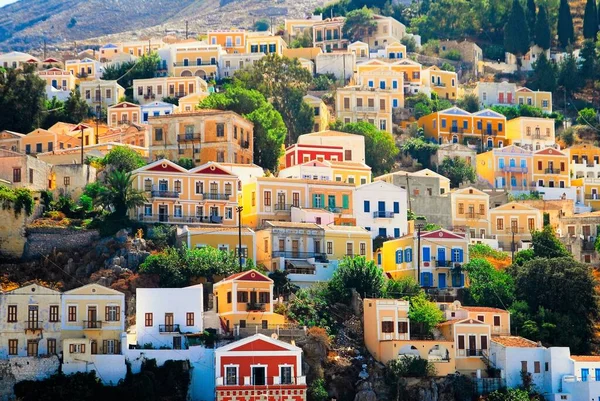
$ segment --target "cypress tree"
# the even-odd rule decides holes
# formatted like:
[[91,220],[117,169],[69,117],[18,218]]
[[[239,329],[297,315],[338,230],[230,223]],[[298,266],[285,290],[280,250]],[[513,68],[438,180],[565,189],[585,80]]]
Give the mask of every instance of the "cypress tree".
[[574,29],[572,16],[568,0],[560,0],[558,21],[557,30],[559,43],[562,47],[566,49],[569,43],[574,43]]
[[547,58],[545,52],[542,52],[534,66],[531,83],[532,89],[552,92],[556,89],[557,83],[557,72],[553,64],[550,63]]
[[595,39],[598,31],[598,17],[596,7],[595,0],[587,0],[585,8],[583,23],[583,35],[585,39]]
[[548,21],[546,9],[543,5],[541,5],[537,16],[535,30],[535,44],[545,50],[549,49],[551,45],[551,36],[550,27]]
[[519,66],[521,61],[521,56],[529,51],[530,45],[529,37],[530,37],[525,13],[519,1],[520,0],[514,0],[509,14],[507,22],[504,28],[504,46],[507,51],[515,55],[518,59]]
[[531,38],[533,41],[533,33],[535,29],[536,19],[536,7],[535,0],[527,0],[527,20],[529,31],[532,37]]

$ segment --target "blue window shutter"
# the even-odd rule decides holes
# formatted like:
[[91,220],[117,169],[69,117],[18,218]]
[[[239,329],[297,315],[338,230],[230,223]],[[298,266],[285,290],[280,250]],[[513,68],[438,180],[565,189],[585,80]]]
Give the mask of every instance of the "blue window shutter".
[[396,263],[398,264],[403,263],[403,251],[400,249],[396,251]]
[[365,213],[369,213],[370,211],[370,201],[366,200],[364,202],[364,211]]
[[412,262],[412,250],[409,248],[405,250],[405,261],[408,262]]
[[500,123],[498,125],[498,131],[500,131],[500,133],[503,129],[503,125],[504,124]]
[[400,213],[399,202],[394,202],[393,205],[393,212],[396,214]]
[[430,248],[428,247],[423,247],[422,252],[423,250],[423,261],[425,262],[429,262],[430,260]]
[[459,258],[458,262],[462,263],[463,261],[463,253],[464,255],[463,249],[459,249],[458,256],[458,260]]
[[445,262],[446,260],[446,248],[441,247],[437,249],[437,260],[440,262]]
[[348,209],[349,207],[349,196],[347,194],[343,194],[345,195],[342,195],[342,205],[343,209]]
[[382,256],[380,252],[377,256],[377,261],[378,265],[381,265],[381,262]]
[[382,237],[387,237],[387,229],[385,228],[379,228],[379,230],[378,235]]
[[364,228],[368,231],[371,231],[371,227],[366,227]]
[[460,286],[463,287],[464,287],[465,277],[464,273],[461,273],[460,282]]
[[398,228],[394,228],[394,236],[395,238],[399,238],[400,236],[400,229]]

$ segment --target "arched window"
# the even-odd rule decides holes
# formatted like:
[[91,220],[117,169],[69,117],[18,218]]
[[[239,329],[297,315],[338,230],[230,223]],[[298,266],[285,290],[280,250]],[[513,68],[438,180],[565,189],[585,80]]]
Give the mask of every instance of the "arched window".
[[402,249],[398,249],[396,252],[396,264],[400,264],[403,263],[403,251]]

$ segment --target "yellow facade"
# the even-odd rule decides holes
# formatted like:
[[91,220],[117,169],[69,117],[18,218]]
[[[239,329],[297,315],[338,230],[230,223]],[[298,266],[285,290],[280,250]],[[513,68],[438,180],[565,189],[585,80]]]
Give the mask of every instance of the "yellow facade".
[[470,238],[487,238],[490,233],[489,198],[488,194],[472,187],[457,189],[450,192],[451,205],[452,209],[452,222],[453,230],[469,233]]
[[394,99],[403,99],[403,95],[391,89],[379,89],[357,86],[350,86],[336,90],[336,118],[345,123],[359,122],[364,121],[373,125],[377,128],[392,133],[392,111]]
[[92,80],[99,79],[101,75],[99,69],[100,65],[98,61],[90,58],[85,58],[81,60],[76,59],[72,60],[67,60],[65,63],[65,69],[69,74],[74,76],[80,80]]
[[303,99],[314,111],[314,123],[313,132],[323,131],[327,130],[330,122],[331,118],[329,110],[327,106],[320,98],[310,95],[306,95]]
[[323,209],[335,212],[337,223],[353,223],[353,191],[356,185],[339,182],[286,178],[264,177],[257,177],[243,187],[243,212],[242,217],[245,225],[254,228],[260,227],[268,221],[291,221],[291,207]]
[[375,70],[385,69],[402,75],[403,79],[404,93],[416,94],[421,89],[421,76],[422,66],[418,62],[405,58],[401,59],[389,59],[385,60],[379,59],[369,59],[368,61],[357,63],[355,77],[356,82],[363,82],[360,77],[369,72]]
[[115,105],[111,106],[107,108],[107,116],[108,114],[107,122],[109,127],[115,127],[119,125],[128,124],[140,124],[141,109],[139,105],[133,103],[127,102],[122,102]]
[[328,163],[331,165],[333,178],[335,182],[353,183],[357,186],[366,184],[371,182],[372,180],[371,168],[363,163],[340,161],[329,161]]
[[490,326],[482,322],[472,319],[461,319],[449,320],[439,325],[438,328],[446,340],[450,338],[455,346],[455,362],[456,370],[463,374],[473,374],[480,370],[486,370],[486,365],[482,355],[489,349],[491,337]]
[[151,52],[155,52],[164,47],[165,43],[161,40],[154,39],[150,39],[150,40],[130,41],[120,43],[119,46],[122,50],[122,52],[139,57],[143,55]]
[[206,93],[209,89],[205,80],[197,76],[177,76],[173,77],[161,77],[145,79],[137,79],[133,81],[133,96],[135,101],[141,104],[145,104],[150,102],[159,101],[166,97],[179,98],[194,94]]
[[361,256],[366,258],[366,260],[373,260],[372,243],[371,233],[362,227],[343,226],[335,225],[323,225],[325,235],[324,242],[325,246],[324,250],[328,260],[340,260],[346,257],[350,257]]
[[[227,227],[216,229],[213,227],[196,227],[190,226],[187,231],[184,230],[187,236],[187,245],[189,249],[202,248],[207,246],[226,251],[233,252],[237,255],[239,252],[239,233],[237,228]],[[242,227],[242,255],[244,259],[249,259],[256,260],[256,241],[254,231],[246,227]]]
[[47,86],[51,86],[57,90],[70,91],[74,90],[76,86],[77,79],[75,75],[66,70],[54,67],[46,70],[39,71],[38,76],[45,81]]
[[25,135],[20,133],[5,130],[0,132],[0,149],[10,150],[16,152],[24,152],[24,147],[21,143]]
[[204,224],[218,226],[236,226],[238,220],[236,210],[238,202],[238,177],[222,168],[218,164],[210,162],[192,169],[187,170],[168,160],[163,159],[150,164],[132,172],[133,187],[144,192],[147,199],[146,203],[132,212],[132,217],[141,221],[168,223],[185,225]]
[[205,92],[201,93],[196,93],[185,96],[179,99],[179,106],[175,109],[175,113],[188,113],[193,112],[199,110],[198,106],[201,101],[209,95],[208,93]]
[[514,145],[512,145],[502,148],[495,149],[476,155],[477,169],[477,175],[496,188],[505,188],[513,190],[528,190],[532,189],[532,184],[533,159],[532,152]]
[[490,210],[491,226],[492,234],[496,235],[500,247],[505,251],[509,252],[513,250],[516,251],[523,247],[523,242],[531,242],[531,231],[536,230],[541,230],[543,226],[543,218],[542,211],[536,208],[523,204],[515,202],[511,202]]
[[571,185],[569,167],[569,158],[567,154],[553,148],[544,148],[533,153],[533,182],[539,191],[543,191],[543,187],[554,188],[569,188]]
[[546,147],[555,145],[555,120],[547,118],[523,117],[519,117],[507,121],[506,126],[506,136],[508,143],[520,146],[530,145],[532,150],[539,150]]
[[312,30],[313,46],[321,48],[323,51],[328,53],[335,50],[346,49],[348,45],[348,40],[344,38],[342,30],[345,20],[343,17],[337,17],[333,18],[329,18],[313,25]]
[[220,318],[223,326],[230,332],[237,326],[250,327],[256,324],[259,328],[285,324],[285,317],[274,312],[273,291],[274,284],[271,279],[255,270],[245,272],[237,273],[215,284],[213,288],[213,293],[215,297],[216,311]]
[[151,159],[165,158],[171,160],[177,160],[181,158],[191,158],[197,164],[205,163],[210,161],[245,164],[251,164],[253,160],[253,124],[238,114],[230,111],[208,110],[200,110],[189,113],[181,113],[156,117],[150,117],[148,122],[151,127],[149,150]]
[[315,160],[309,161],[286,168],[279,169],[278,177],[283,178],[308,179],[326,181],[332,181],[351,184],[357,186],[366,184],[371,182],[371,168],[363,163],[344,161],[328,161],[318,156]]
[[578,199],[596,210],[600,209],[600,148],[588,143],[581,143],[583,144],[574,145],[564,150],[569,156],[570,163],[569,168],[572,186],[577,187]]
[[552,113],[553,109],[552,96],[552,92],[542,91],[534,91],[525,87],[521,87],[516,90],[516,100],[517,104],[522,105],[530,105],[541,109],[547,113]]
[[418,274],[418,244],[417,235],[413,233],[400,238],[384,242],[381,251],[380,264],[383,270],[388,276],[396,279],[404,277],[411,277],[420,282],[422,287],[447,288],[460,288],[466,285],[465,273],[460,270],[463,264],[469,262],[468,242],[467,236],[441,229],[433,231],[421,233],[421,257],[420,278]]
[[246,53],[246,48],[248,33],[244,30],[216,30],[214,31],[208,31],[207,38],[207,42],[211,45],[220,45],[228,53]]
[[246,47],[244,52],[253,54],[258,53],[271,54],[275,54],[282,56],[284,51],[287,47],[287,44],[281,36],[276,36],[262,32],[249,32],[246,41]]
[[403,59],[407,57],[407,51],[406,46],[398,42],[392,42],[385,47],[385,53],[387,58],[391,60],[398,59]]
[[175,46],[173,52],[173,75],[177,77],[197,76],[205,80],[217,78],[218,73],[218,63],[222,50],[221,45],[208,45],[203,42],[191,42]]
[[421,79],[422,77],[422,85],[429,88],[438,95],[439,98],[451,100],[456,100],[458,93],[458,78],[456,72],[442,70],[436,66],[432,66],[422,70]]
[[288,48],[284,49],[283,54],[284,57],[292,58],[305,59],[315,62],[318,55],[324,53],[320,47],[309,47],[307,48]]
[[474,113],[470,113],[457,107],[453,107],[448,109],[437,112],[421,117],[418,121],[418,125],[424,129],[425,136],[436,140],[439,144],[450,143],[458,143],[479,142],[480,148],[482,140],[484,149],[488,149],[507,145],[506,134],[506,120],[505,116],[488,109]]
[[52,132],[48,130],[44,130],[40,128],[29,133],[21,140],[21,151],[27,154],[34,154],[69,148],[81,146],[80,133],[78,136],[74,136]]

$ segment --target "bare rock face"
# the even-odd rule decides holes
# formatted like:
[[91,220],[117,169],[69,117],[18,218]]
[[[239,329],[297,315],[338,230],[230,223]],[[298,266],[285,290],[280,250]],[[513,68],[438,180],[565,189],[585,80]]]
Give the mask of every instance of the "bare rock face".
[[377,401],[378,399],[376,394],[371,387],[370,383],[368,382],[364,382],[359,385],[358,390],[354,399],[354,401]]

